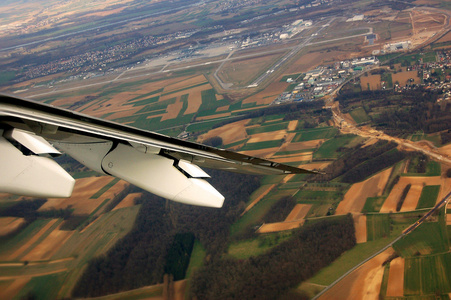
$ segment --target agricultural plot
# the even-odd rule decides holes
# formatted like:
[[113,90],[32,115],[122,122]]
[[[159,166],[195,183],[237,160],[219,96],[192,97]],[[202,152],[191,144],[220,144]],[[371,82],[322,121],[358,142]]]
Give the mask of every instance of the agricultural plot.
[[379,212],[386,198],[384,197],[368,197],[362,210],[362,213],[375,213]]
[[360,213],[364,208],[367,203],[366,199],[369,197],[377,197],[381,196],[384,190],[391,173],[392,168],[389,168],[361,182],[352,185],[350,189],[345,193],[343,201],[341,201],[336,210],[336,214],[346,214],[350,212]]
[[375,75],[361,76],[360,78],[360,82],[361,90],[363,91],[367,91],[372,90],[372,91],[376,90],[380,90],[382,89],[381,82],[381,75],[377,74]]
[[17,256],[20,249],[26,249],[28,248],[27,243],[34,237],[38,236],[38,237],[48,230],[51,219],[38,219],[29,225],[19,233],[13,237],[4,242],[0,243],[0,260],[6,261]]
[[359,108],[352,110],[350,113],[351,116],[357,124],[359,124],[371,121],[371,119],[367,114],[363,107],[359,107]]
[[313,155],[313,159],[332,159],[336,158],[340,156],[340,154],[338,151],[341,147],[345,147],[348,143],[353,142],[351,141],[357,137],[353,135],[343,135],[345,136],[340,136],[333,139],[331,139],[323,143],[319,148]]
[[428,222],[421,225],[417,229],[394,244],[393,248],[403,257],[411,257],[418,254],[425,255],[445,252],[449,250],[449,245],[447,231],[444,225],[437,222]]
[[74,190],[71,197],[63,199],[58,198],[56,199],[51,198],[41,207],[39,211],[43,211],[54,208],[55,209],[64,209],[69,207],[74,210],[74,214],[83,215],[91,214],[95,210],[107,199],[112,199],[115,193],[119,192],[128,184],[124,181],[118,181],[114,178],[109,176],[102,176],[100,177],[92,177],[77,179],[75,185]]
[[319,128],[311,129],[307,130],[303,130],[297,133],[293,140],[294,143],[298,142],[302,142],[306,141],[324,139],[330,139],[334,137],[335,137],[339,130],[333,127],[321,127]]
[[371,241],[390,236],[390,219],[388,214],[368,214],[367,217],[367,241]]
[[284,130],[286,134],[286,130],[288,126],[289,122],[280,122],[282,123],[277,122],[276,124],[267,125],[250,128],[246,128],[246,131],[248,135],[252,135],[261,133],[265,133],[275,131],[280,131]]
[[441,186],[439,185],[435,185],[433,186],[424,186],[422,190],[421,195],[416,208],[417,209],[427,208],[432,207],[435,205]]
[[410,257],[405,259],[405,270],[404,274],[405,278],[404,289],[404,293],[406,296],[415,295],[428,295],[447,294],[451,292],[451,253],[443,253],[443,254],[423,256],[424,257]]
[[[378,299],[379,295],[385,268],[382,264],[393,252],[390,248],[364,264],[341,280],[319,298],[320,300],[331,299]],[[339,258],[330,265],[319,272],[312,278],[308,282],[324,285],[327,285],[333,282],[333,278],[337,278],[342,274],[359,262],[363,260],[364,253],[368,251],[368,245],[372,243],[357,244],[354,248],[346,252]],[[374,253],[376,248],[372,248],[365,258]],[[353,264],[354,258],[362,257],[360,260],[355,260],[355,264]],[[379,247],[379,245],[373,244],[373,246]]]
[[390,262],[388,280],[387,284],[386,297],[402,297],[404,294],[404,279],[405,261],[403,258],[399,257]]

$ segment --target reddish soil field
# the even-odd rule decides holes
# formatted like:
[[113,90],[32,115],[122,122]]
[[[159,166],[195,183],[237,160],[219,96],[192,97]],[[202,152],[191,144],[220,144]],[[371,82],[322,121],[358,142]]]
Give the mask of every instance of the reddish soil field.
[[407,71],[405,72],[401,72],[394,74],[392,74],[392,79],[393,83],[398,82],[400,86],[405,86],[409,81],[409,79],[414,79],[414,82],[412,83],[419,84],[422,82],[418,76],[417,71]]
[[279,140],[285,138],[287,134],[286,130],[278,130],[280,131],[276,131],[260,133],[252,135],[248,143],[255,143],[264,141]]
[[369,300],[378,300],[384,271],[382,264],[394,251],[390,248],[372,259],[361,266],[343,279],[320,297],[317,299],[322,300],[358,300],[362,299]]
[[[405,187],[410,183],[412,185],[410,189],[414,188],[414,192],[410,193],[410,190],[404,202],[410,203],[406,207],[413,207],[413,202],[417,203],[421,193],[421,189],[418,194],[418,188],[414,187],[416,186],[421,188],[425,185],[440,185],[444,182],[439,176],[431,177],[410,177],[402,176],[397,184],[393,188],[391,192],[385,201],[380,211],[382,213],[395,212],[397,204]],[[440,196],[437,198],[441,199]],[[440,195],[443,193],[441,191]]]
[[31,238],[24,244],[20,247],[12,254],[6,260],[10,261],[14,260],[30,247],[37,241],[38,241],[41,236],[55,224],[58,220],[59,219],[53,219],[47,224],[35,235]]
[[217,136],[222,138],[224,144],[228,144],[232,143],[236,141],[244,140],[247,136],[246,130],[245,129],[245,125],[249,122],[249,118],[245,120],[243,120],[225,125],[221,127],[211,130],[205,134],[199,136],[197,141],[201,143],[205,140]]
[[286,222],[272,223],[268,224],[264,224],[256,231],[259,233],[267,233],[283,231],[290,230],[298,228],[302,225],[304,224],[305,220],[296,220],[298,221]]
[[364,91],[368,90],[368,86],[369,88],[369,90],[379,90],[382,88],[381,85],[381,76],[378,74],[374,75],[362,76],[361,75],[360,80],[361,89]]
[[263,193],[262,193],[253,201],[248,205],[241,215],[241,216],[243,215],[259,202],[262,198],[266,196],[276,185],[277,184],[273,184],[269,186],[268,187]]
[[258,150],[241,151],[239,152],[250,156],[255,156],[261,158],[265,158],[267,159],[272,157],[275,153],[279,151],[280,148],[278,147],[273,147],[275,148],[270,148]]
[[135,205],[134,203],[135,199],[141,196],[143,194],[141,193],[131,193],[133,194],[129,194],[112,210],[116,210],[122,208],[130,207]]
[[367,242],[367,228],[366,215],[354,214],[353,217],[355,229],[355,234],[357,243],[363,243]]
[[307,214],[311,208],[313,206],[310,204],[297,204],[285,220],[285,222],[289,222],[297,220],[304,219]]
[[404,297],[404,274],[405,258],[399,257],[390,262],[390,266],[389,273],[387,290],[386,297]]
[[63,231],[58,228],[53,230],[50,234],[29,253],[22,258],[22,262],[23,261],[49,260],[56,252],[72,235],[75,231]]
[[400,210],[401,212],[408,211],[412,211],[416,209],[423,187],[423,185],[416,184],[411,186],[407,195]]
[[357,183],[352,186],[345,195],[344,198],[337,207],[336,214],[346,214],[350,212],[353,213],[360,213],[363,208],[367,198],[370,197],[380,196],[384,189],[391,172],[391,168],[385,170],[362,182]]
[[285,145],[285,144],[281,147],[281,151],[296,151],[309,149],[313,149],[317,147],[323,142],[324,142],[324,139],[320,139],[316,140],[313,140],[301,142],[297,142],[291,143]]
[[296,129],[298,123],[298,120],[293,120],[291,121],[290,121],[288,125],[288,129],[286,130],[291,131],[297,130]]
[[243,104],[251,103],[255,103],[258,105],[266,104],[265,105],[269,104],[286,89],[289,84],[285,82],[280,82],[279,80],[275,80],[273,83],[269,84],[267,88],[260,92],[247,98],[243,101]]
[[0,237],[9,234],[21,226],[26,221],[22,218],[12,217],[1,217],[0,220]]

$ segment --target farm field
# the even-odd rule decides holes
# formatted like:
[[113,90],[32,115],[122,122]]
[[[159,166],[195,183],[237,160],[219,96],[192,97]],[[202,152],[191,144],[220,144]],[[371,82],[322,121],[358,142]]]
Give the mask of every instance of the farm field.
[[393,252],[393,249],[388,249],[364,264],[340,281],[324,294],[318,298],[322,300],[331,299],[378,299],[384,271],[382,264]]
[[351,212],[360,213],[364,208],[367,197],[374,197],[381,196],[387,182],[391,173],[391,167],[381,172],[362,182],[352,185],[345,195],[343,201],[341,201],[336,210],[336,214],[345,214]]

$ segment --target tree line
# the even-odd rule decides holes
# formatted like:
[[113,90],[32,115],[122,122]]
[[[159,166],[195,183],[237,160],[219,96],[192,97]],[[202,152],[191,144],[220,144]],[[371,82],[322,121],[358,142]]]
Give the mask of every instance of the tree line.
[[309,181],[329,181],[340,176],[341,182],[352,183],[356,183],[384,169],[405,158],[405,154],[395,149],[398,145],[394,142],[383,141],[381,140],[374,144],[363,148],[359,145],[345,150],[346,151],[342,156],[326,167],[323,174],[314,175],[310,176]]
[[292,237],[276,246],[264,254],[244,260],[235,259],[226,257],[207,264],[195,273],[192,279],[191,289],[192,297],[200,300],[205,299],[276,299],[287,294],[288,291],[313,275],[322,268],[328,265],[337,258],[345,251],[350,249],[356,244],[354,224],[351,215],[341,218],[327,219],[311,224],[307,224],[295,232]]

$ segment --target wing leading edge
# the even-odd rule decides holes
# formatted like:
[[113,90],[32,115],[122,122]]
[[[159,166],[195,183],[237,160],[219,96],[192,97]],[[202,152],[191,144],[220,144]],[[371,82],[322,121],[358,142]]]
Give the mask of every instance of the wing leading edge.
[[72,177],[47,156],[59,155],[59,151],[54,146],[63,151],[90,168],[101,173],[118,177],[146,190],[174,201],[201,206],[221,207],[225,198],[204,179],[210,177],[198,166],[241,173],[267,175],[309,173],[314,172],[234,152],[182,140],[85,115],[38,102],[0,94],[0,147],[2,154],[0,160],[0,191],[32,196],[49,197],[67,197],[71,194],[74,183]]

